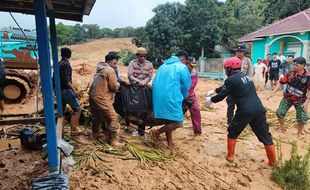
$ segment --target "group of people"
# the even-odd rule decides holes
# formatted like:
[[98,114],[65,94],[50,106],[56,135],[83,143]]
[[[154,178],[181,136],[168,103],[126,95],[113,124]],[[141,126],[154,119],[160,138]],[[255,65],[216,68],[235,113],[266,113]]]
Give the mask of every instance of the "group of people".
[[[179,51],[176,55],[167,60],[157,72],[152,84],[153,94],[152,98],[154,106],[153,105],[154,117],[161,120],[167,125],[161,128],[161,131],[151,131],[150,134],[154,137],[166,131],[169,147],[173,146],[171,134],[174,129],[178,127],[183,120],[182,103],[184,98],[189,98],[194,102],[189,110],[192,117],[193,128],[195,136],[201,134],[201,117],[200,110],[194,89],[198,81],[198,74],[193,67],[197,66],[195,58],[189,57],[185,51]],[[112,51],[107,54],[104,61],[98,63],[95,76],[89,91],[89,100],[92,116],[92,132],[95,139],[100,140],[107,135],[109,144],[114,145],[118,144],[119,125],[117,121],[117,115],[113,107],[114,97],[120,85],[127,82],[120,77],[118,73],[117,63],[120,57],[117,52]],[[77,135],[81,133],[78,122],[81,109],[78,100],[78,93],[72,84],[72,69],[69,61],[71,57],[71,50],[68,48],[61,48],[60,75],[63,109],[65,109],[68,104],[73,111],[71,119],[71,135]],[[136,50],[136,58],[129,63],[128,70],[128,80],[130,85],[143,86],[149,85],[153,77],[153,66],[151,62],[147,60],[147,52],[145,48],[141,47]],[[144,136],[145,126],[140,125],[138,128],[136,135]],[[99,133],[101,128],[105,134]],[[168,94],[162,94],[163,91]],[[165,64],[167,67],[163,69]],[[164,110],[168,107],[167,111]]]
[[262,60],[262,58],[258,58],[257,61],[256,65],[253,66],[253,79],[257,90],[263,90],[267,87],[268,81],[269,79],[269,85],[272,90],[277,86],[279,79],[280,79],[287,73],[294,70],[293,65],[294,55],[288,55],[287,59],[280,50],[279,53],[273,53],[272,56],[272,60],[271,58],[271,54],[267,54],[266,59]]
[[[236,142],[238,137],[247,125],[249,124],[260,142],[264,144],[266,152],[268,158],[267,163],[271,166],[275,164],[276,158],[275,147],[266,118],[266,110],[256,92],[257,90],[251,77],[256,75],[264,75],[268,72],[270,77],[276,78],[273,68],[282,66],[285,71],[279,85],[276,86],[270,98],[280,89],[283,89],[284,96],[277,111],[277,115],[282,130],[285,131],[284,118],[289,108],[294,105],[297,111],[298,131],[298,136],[302,133],[304,126],[307,122],[308,118],[307,110],[310,97],[310,76],[305,69],[306,61],[302,56],[295,59],[289,60],[289,66],[285,66],[276,59],[269,60],[269,67],[256,66],[264,61],[260,59],[258,64],[254,66],[254,75],[251,60],[245,56],[246,50],[245,46],[241,45],[236,48],[236,56],[228,59],[224,61],[224,68],[227,77],[223,85],[206,93],[205,105],[210,105],[226,99],[227,103],[227,120],[228,128],[227,151],[227,161],[233,161],[234,159]],[[145,48],[138,48],[136,53],[137,59],[131,61],[128,67],[128,78],[130,85],[134,85],[143,86],[148,85],[152,82],[152,94],[154,118],[161,120],[164,126],[156,129],[151,129],[149,133],[152,140],[157,141],[162,132],[166,134],[167,142],[169,149],[174,146],[172,135],[174,130],[183,127],[184,116],[182,105],[184,99],[190,99],[194,102],[190,109],[194,134],[197,135],[201,134],[201,116],[198,101],[194,90],[198,81],[198,74],[194,68],[198,65],[193,57],[188,56],[187,52],[180,50],[168,59],[164,61],[157,71],[153,80],[153,67],[151,62],[147,61],[147,52]],[[113,108],[114,96],[120,84],[125,82],[118,75],[117,65],[119,57],[117,52],[109,52],[105,57],[105,61],[99,63],[95,74],[94,79],[89,91],[89,99],[91,111],[93,116],[92,125],[93,138],[97,139],[101,139],[100,127],[108,136],[108,143],[112,145],[117,145],[118,141],[119,125],[116,119],[116,113]],[[61,54],[62,58],[60,65],[63,105],[69,104],[74,113],[71,120],[71,134],[78,133],[78,119],[76,120],[75,115],[79,116],[80,108],[78,102],[76,90],[72,87],[72,70],[69,63],[71,52],[69,48],[61,48]],[[145,126],[139,126],[138,131],[139,135],[144,136]]]

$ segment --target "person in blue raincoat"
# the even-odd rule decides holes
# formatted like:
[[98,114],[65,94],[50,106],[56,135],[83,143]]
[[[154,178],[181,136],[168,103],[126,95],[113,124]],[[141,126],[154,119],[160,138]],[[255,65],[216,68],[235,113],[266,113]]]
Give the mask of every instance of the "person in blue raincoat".
[[183,125],[183,116],[182,103],[184,98],[188,97],[189,93],[189,89],[191,85],[191,76],[189,71],[185,64],[187,61],[188,55],[185,51],[181,50],[167,60],[166,60],[162,66],[160,66],[155,77],[153,81],[153,104],[154,118],[163,120],[166,125],[156,130],[151,130],[150,133],[151,138],[155,141],[159,138],[160,134],[165,133],[167,138],[168,148],[173,148],[172,132]]

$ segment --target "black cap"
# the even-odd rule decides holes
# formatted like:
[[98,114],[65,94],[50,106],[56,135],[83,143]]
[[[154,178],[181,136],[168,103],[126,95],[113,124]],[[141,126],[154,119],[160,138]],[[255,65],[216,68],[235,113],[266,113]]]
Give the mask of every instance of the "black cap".
[[301,64],[306,64],[306,59],[303,57],[298,57],[294,59],[294,63]]
[[235,50],[236,51],[248,52],[248,51],[245,45],[242,44],[242,45],[237,46]]
[[187,61],[188,59],[188,53],[187,52],[183,50],[180,50],[176,52],[175,56],[179,57],[183,57],[182,56],[186,58]]

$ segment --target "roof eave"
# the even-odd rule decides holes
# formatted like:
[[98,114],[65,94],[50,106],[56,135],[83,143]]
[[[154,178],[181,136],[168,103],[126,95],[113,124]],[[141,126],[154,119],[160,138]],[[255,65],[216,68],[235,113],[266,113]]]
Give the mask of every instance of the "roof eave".
[[[97,0],[85,0],[85,2],[82,6],[82,10],[73,9],[69,12],[64,10],[53,9],[56,8],[52,6],[51,0],[47,2],[47,7],[48,9],[46,10],[48,18],[50,16],[53,11],[54,18],[60,19],[76,21],[81,22],[83,21],[83,16],[85,15],[89,15],[96,1]],[[9,3],[7,7],[1,7],[0,5],[0,11],[6,12],[10,12],[26,14],[34,15],[35,14],[33,5],[29,4],[28,7],[21,7],[13,5],[11,7]]]
[[305,29],[305,30],[292,31],[286,32],[281,32],[267,35],[261,36],[255,36],[255,38],[264,37],[270,36],[281,35],[285,35],[289,34],[298,33],[310,32],[310,30],[309,29]]

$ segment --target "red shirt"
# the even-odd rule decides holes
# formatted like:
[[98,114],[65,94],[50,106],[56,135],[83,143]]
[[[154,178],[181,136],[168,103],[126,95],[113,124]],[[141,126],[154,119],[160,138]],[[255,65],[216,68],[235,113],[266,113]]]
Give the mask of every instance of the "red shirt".
[[310,73],[307,73],[306,70],[301,74],[299,74],[295,72],[290,72],[286,74],[285,75],[280,81],[281,85],[282,84],[287,86],[284,86],[284,98],[294,105],[299,104],[301,104],[305,102],[307,98],[306,95],[308,90],[310,90]]

